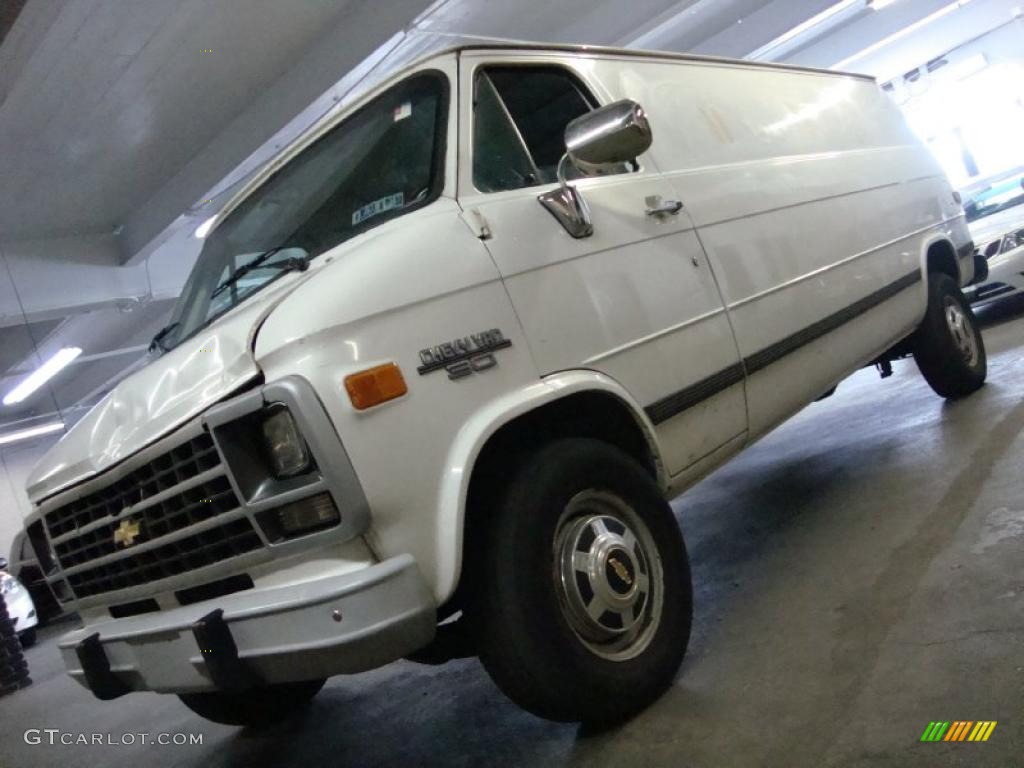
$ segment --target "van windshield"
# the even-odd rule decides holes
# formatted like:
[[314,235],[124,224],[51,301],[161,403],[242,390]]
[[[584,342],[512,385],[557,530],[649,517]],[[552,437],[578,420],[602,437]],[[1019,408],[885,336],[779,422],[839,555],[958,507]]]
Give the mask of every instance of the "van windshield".
[[436,200],[443,186],[443,164],[448,81],[439,73],[423,73],[404,81],[369,103],[287,163],[239,205],[208,236],[172,314],[170,323],[154,340],[154,348],[167,351],[292,269],[304,269],[310,260],[370,228]]

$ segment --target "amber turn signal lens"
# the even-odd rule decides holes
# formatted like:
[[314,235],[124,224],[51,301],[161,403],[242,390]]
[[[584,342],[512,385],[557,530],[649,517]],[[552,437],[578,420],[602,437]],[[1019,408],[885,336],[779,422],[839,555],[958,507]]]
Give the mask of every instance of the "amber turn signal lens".
[[399,367],[393,363],[389,363],[347,376],[344,381],[347,392],[354,407],[358,410],[364,410],[382,403],[399,397],[407,393],[407,386]]

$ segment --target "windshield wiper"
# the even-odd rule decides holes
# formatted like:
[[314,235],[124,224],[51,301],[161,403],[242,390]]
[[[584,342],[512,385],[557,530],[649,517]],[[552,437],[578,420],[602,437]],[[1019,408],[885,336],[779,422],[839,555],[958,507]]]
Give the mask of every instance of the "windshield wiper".
[[[274,255],[284,249],[287,246],[279,246],[263,252],[251,261],[235,270],[219,284],[215,287],[210,296],[212,299],[234,284],[248,273],[258,268]],[[294,270],[305,271],[309,265],[309,257],[291,257],[281,262],[270,266],[288,271]]]
[[160,329],[152,339],[148,348],[150,352],[159,351],[166,352],[170,350],[164,346],[163,341],[169,333],[178,327],[180,323],[176,321],[167,325]]

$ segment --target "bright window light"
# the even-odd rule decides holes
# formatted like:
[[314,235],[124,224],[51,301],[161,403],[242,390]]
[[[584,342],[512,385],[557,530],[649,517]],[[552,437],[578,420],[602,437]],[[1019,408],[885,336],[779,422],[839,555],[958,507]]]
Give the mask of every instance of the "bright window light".
[[[1024,165],[1024,147],[1019,138],[1024,132],[1024,71],[1016,64],[1005,63],[985,66],[974,74],[962,79],[948,75],[951,65],[936,71],[931,79],[931,87],[925,92],[910,99],[902,108],[911,127],[929,145],[955,187],[965,186],[974,178],[992,176]],[[970,173],[965,161],[965,151],[974,162]],[[958,109],[950,110],[949,104],[956,104]],[[940,79],[933,76],[947,73]]]
[[876,11],[880,11],[898,1],[896,0],[869,0],[869,7]]
[[64,422],[54,422],[52,423],[8,433],[4,434],[0,433],[0,445],[16,442],[34,437],[61,431],[65,428]]
[[82,353],[82,349],[77,347],[66,347],[61,349],[23,380],[2,399],[3,404],[8,406],[22,402],[45,383],[51,379]]

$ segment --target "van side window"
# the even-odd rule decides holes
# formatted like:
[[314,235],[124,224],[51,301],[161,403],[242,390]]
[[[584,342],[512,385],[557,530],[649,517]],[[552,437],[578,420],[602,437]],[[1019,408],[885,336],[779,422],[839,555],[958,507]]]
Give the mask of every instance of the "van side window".
[[489,192],[521,188],[540,183],[540,174],[519,133],[489,77],[480,75],[475,82],[474,109],[474,183],[480,191]]
[[[568,122],[594,108],[597,103],[569,71],[556,67],[517,67],[488,67],[478,74],[474,87],[474,144],[473,177],[475,186],[482,192],[493,192],[551,183],[557,180],[557,166],[565,150],[564,131]],[[572,179],[581,175],[568,165],[567,176]],[[628,170],[625,166],[615,172]]]

